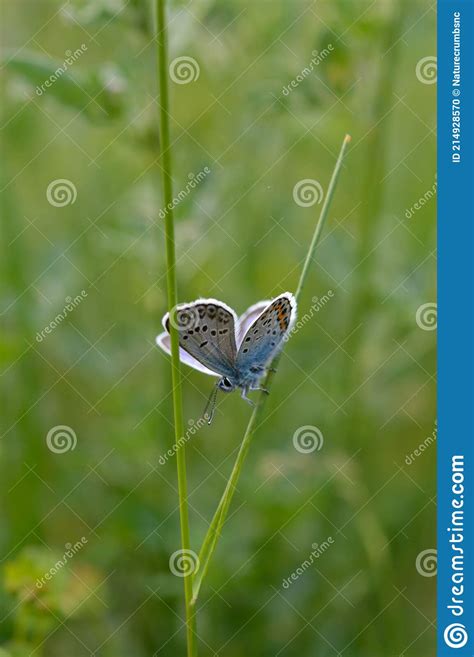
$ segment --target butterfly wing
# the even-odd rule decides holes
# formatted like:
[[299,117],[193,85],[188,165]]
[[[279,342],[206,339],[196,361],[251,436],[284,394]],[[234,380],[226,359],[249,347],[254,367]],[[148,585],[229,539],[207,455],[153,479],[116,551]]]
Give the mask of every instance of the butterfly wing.
[[237,348],[239,348],[249,328],[268,306],[271,302],[271,300],[264,300],[251,306],[239,317],[237,325]]
[[[235,377],[236,341],[235,334],[236,316],[234,311],[222,302],[212,299],[198,299],[197,301],[177,306],[173,315],[173,320],[178,330],[179,342],[180,347],[205,368],[217,374],[231,378]],[[170,317],[168,312],[163,319],[163,325],[169,334]]]
[[[219,376],[221,375],[207,368],[180,347],[179,352],[180,361],[193,368],[194,369],[209,375],[220,377]],[[169,333],[164,332],[156,337],[156,343],[163,351],[169,355],[171,355],[171,342]]]
[[252,367],[261,367],[266,365],[275,355],[281,347],[285,336],[290,331],[296,316],[296,302],[292,294],[287,292],[281,295],[268,304],[265,310],[260,314],[247,331],[239,348],[236,361],[236,365],[239,372],[244,373]]

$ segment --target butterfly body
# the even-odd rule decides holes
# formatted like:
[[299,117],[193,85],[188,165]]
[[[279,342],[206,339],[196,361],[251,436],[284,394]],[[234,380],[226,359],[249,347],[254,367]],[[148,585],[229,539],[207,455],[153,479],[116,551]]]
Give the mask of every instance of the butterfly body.
[[231,392],[238,388],[240,388],[245,391],[258,389],[258,385],[261,379],[266,373],[266,367],[251,367],[247,370],[236,370],[234,375],[222,377],[217,384],[220,389],[225,392]]
[[180,351],[180,360],[198,370],[219,378],[216,388],[228,393],[240,387],[244,399],[252,404],[247,395],[247,391],[261,389],[259,383],[268,370],[268,365],[280,349],[294,322],[296,315],[296,302],[292,294],[287,292],[270,301],[263,301],[251,306],[240,318],[228,305],[214,299],[199,299],[193,302],[178,305],[172,314],[168,313],[162,318],[165,332],[157,337],[157,343],[166,353],[171,353],[170,340],[170,324],[174,324],[178,332]]

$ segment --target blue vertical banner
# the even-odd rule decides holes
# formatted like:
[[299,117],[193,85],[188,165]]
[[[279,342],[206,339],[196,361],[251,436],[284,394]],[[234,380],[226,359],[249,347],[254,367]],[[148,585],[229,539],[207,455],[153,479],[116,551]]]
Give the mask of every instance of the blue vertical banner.
[[474,140],[473,130],[474,114],[474,0],[438,0],[438,307],[438,604],[438,657],[472,657],[474,653],[474,372],[474,172],[473,166]]

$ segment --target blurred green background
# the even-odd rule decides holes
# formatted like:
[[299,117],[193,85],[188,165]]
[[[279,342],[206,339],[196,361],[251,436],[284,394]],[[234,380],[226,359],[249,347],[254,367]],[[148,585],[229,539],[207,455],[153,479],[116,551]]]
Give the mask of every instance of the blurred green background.
[[[429,1],[387,0],[257,0],[194,0],[169,4],[170,57],[192,57],[198,65],[199,77],[185,85],[170,81],[175,195],[206,166],[211,171],[178,204],[175,212],[180,300],[212,295],[242,312],[252,303],[295,288],[320,205],[302,207],[293,200],[293,187],[302,179],[315,179],[325,191],[344,133],[353,137],[327,227],[301,300],[300,317],[314,305],[319,308],[289,342],[200,600],[199,631],[203,655],[406,657],[434,654],[435,579],[419,573],[420,554],[435,547],[435,446],[425,440],[435,434],[435,333],[420,321],[419,307],[435,302],[435,199],[425,194],[435,187],[435,88],[416,71],[419,61],[435,55],[435,10]],[[118,657],[184,654],[182,580],[171,573],[167,560],[179,546],[175,459],[159,462],[173,442],[169,359],[153,345],[166,309],[165,260],[160,179],[152,5],[138,0],[57,1],[28,2],[2,2],[2,190],[2,375],[0,633],[0,657]],[[237,395],[221,397],[213,426],[201,428],[187,443],[192,543],[196,551],[222,492],[251,410]],[[213,381],[205,375],[183,368],[185,417],[190,424],[201,415]],[[306,424],[320,429],[325,444],[305,455],[293,447],[294,432]],[[282,583],[330,536],[331,547],[287,587]],[[46,192],[53,181],[66,179],[71,195],[51,205]],[[282,92],[329,43],[333,48],[288,94]],[[67,426],[64,447],[48,448],[47,433],[61,425]],[[40,86],[72,52],[75,60],[48,88]],[[37,583],[59,559],[66,562],[45,584]],[[66,316],[49,333],[40,334],[60,312]]]

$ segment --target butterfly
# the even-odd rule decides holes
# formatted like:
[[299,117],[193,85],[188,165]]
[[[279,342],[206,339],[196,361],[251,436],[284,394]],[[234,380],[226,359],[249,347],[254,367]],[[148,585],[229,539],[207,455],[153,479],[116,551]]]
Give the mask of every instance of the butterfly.
[[[180,361],[195,369],[212,376],[219,377],[205,411],[209,424],[212,419],[218,390],[225,392],[231,392],[240,387],[242,399],[253,405],[247,394],[251,390],[266,390],[260,386],[261,379],[267,373],[270,362],[282,347],[290,332],[296,318],[296,301],[292,293],[286,292],[271,300],[262,301],[252,305],[242,316],[237,317],[235,311],[224,303],[214,299],[201,299],[188,303],[179,304],[172,313],[166,313],[162,322],[165,329],[156,339],[157,345],[167,353],[171,355],[170,322],[178,331]],[[207,415],[207,409],[211,405],[211,412]]]

